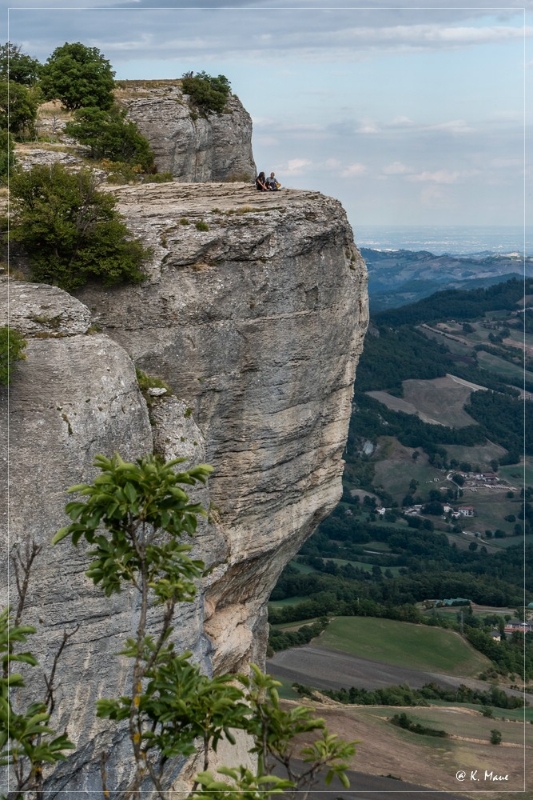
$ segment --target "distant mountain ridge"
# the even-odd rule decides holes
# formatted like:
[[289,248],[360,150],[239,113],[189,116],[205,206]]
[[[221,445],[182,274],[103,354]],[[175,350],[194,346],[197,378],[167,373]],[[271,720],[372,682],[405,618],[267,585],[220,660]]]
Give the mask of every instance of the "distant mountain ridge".
[[465,289],[487,287],[516,277],[533,276],[533,258],[516,253],[504,254],[479,253],[467,256],[443,255],[436,255],[428,251],[392,250],[378,250],[361,247],[361,253],[367,264],[369,275],[369,290],[371,307],[374,312],[399,307],[429,296],[445,287],[450,288]]

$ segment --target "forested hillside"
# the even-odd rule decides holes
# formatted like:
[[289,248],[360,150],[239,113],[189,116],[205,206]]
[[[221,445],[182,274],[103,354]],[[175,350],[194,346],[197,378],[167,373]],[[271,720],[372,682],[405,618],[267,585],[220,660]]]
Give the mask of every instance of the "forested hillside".
[[[276,624],[320,617],[327,614],[373,616],[459,627],[457,616],[427,610],[434,600],[457,597],[477,605],[513,609],[522,606],[524,581],[528,600],[533,598],[533,575],[529,566],[533,561],[532,496],[529,456],[533,456],[531,441],[524,442],[524,425],[533,429],[533,405],[528,394],[528,364],[533,344],[523,306],[524,291],[533,293],[533,281],[512,280],[495,286],[469,291],[445,290],[411,305],[374,315],[358,370],[349,437],[345,453],[344,491],[342,500],[283,573],[272,595],[271,621]],[[463,620],[468,639],[504,672],[517,670],[524,639],[517,637],[496,651],[490,642],[489,630],[504,618],[469,614]],[[280,629],[272,635],[275,648],[298,642]],[[527,655],[527,667],[533,679],[533,655]],[[306,640],[317,633],[301,633]]]

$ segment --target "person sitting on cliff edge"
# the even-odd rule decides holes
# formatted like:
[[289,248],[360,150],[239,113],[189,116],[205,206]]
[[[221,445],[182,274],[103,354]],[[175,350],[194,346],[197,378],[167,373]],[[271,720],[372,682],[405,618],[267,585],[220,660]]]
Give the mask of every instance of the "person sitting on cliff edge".
[[277,180],[274,172],[271,172],[270,177],[266,179],[266,184],[271,191],[276,191],[280,189],[281,185]]
[[256,179],[256,189],[259,191],[269,191],[270,189],[266,182],[265,174],[264,172],[260,172]]

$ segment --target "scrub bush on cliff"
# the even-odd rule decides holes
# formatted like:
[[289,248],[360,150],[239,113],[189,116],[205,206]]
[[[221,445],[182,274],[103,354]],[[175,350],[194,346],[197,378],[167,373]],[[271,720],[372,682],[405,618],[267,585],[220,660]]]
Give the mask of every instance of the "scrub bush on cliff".
[[8,385],[10,381],[12,367],[16,361],[26,359],[23,350],[26,346],[26,342],[18,331],[5,326],[0,328],[0,385]]
[[[98,701],[97,712],[100,717],[127,724],[132,754],[131,778],[127,787],[113,797],[129,800],[144,790],[155,789],[157,797],[164,800],[169,776],[169,759],[194,754],[199,740],[203,746],[204,771],[196,778],[197,798],[210,796],[220,787],[209,771],[209,753],[224,737],[234,744],[232,729],[242,729],[250,735],[258,763],[255,773],[243,768],[222,771],[232,782],[223,786],[228,798],[266,798],[282,789],[288,793],[312,786],[319,772],[325,772],[328,783],[336,774],[347,787],[346,760],[354,753],[354,746],[327,733],[323,720],[313,718],[310,708],[282,709],[277,692],[278,683],[254,666],[248,676],[227,674],[208,679],[191,660],[191,652],[180,654],[175,651],[172,621],[176,603],[192,601],[196,594],[195,580],[204,574],[204,563],[190,558],[191,545],[182,542],[195,534],[198,516],[206,513],[198,503],[192,503],[184,488],[206,480],[211,468],[202,464],[182,473],[174,471],[183,458],[165,463],[152,455],[127,464],[117,454],[111,459],[98,455],[94,463],[101,471],[93,483],[70,488],[84,499],[68,503],[65,510],[73,522],[56,533],[54,544],[70,536],[75,546],[84,538],[91,547],[88,554],[92,559],[86,575],[109,596],[130,585],[137,591],[140,603],[136,634],[127,640],[120,654],[132,660],[131,679],[122,696]],[[297,772],[292,761],[295,735],[321,730],[322,736],[296,753],[305,765]],[[285,767],[287,778],[282,780],[269,774],[275,764]],[[101,764],[104,796],[108,796],[104,754]]]
[[114,75],[110,63],[96,47],[88,47],[78,42],[76,43],[66,43],[54,51],[41,70],[41,87],[46,100],[58,99],[67,110],[74,110],[84,107],[110,108],[113,103]]
[[109,285],[121,282],[140,283],[145,277],[140,267],[150,254],[140,240],[131,238],[127,228],[115,208],[115,200],[110,194],[97,191],[94,175],[86,169],[73,175],[59,165],[50,166],[37,166],[26,172],[20,171],[12,176],[10,186],[13,215],[11,225],[11,237],[21,243],[29,258],[33,279],[71,290],[93,280]]
[[90,147],[90,154],[92,158],[103,159],[110,159],[111,161],[140,166],[144,172],[152,171],[154,158],[148,142],[140,133],[134,123],[126,119],[126,111],[115,105],[107,111],[94,107],[81,109],[75,112],[74,121],[68,123],[65,127],[65,133],[76,139],[82,144]]
[[191,73],[186,73],[182,79],[182,87],[184,94],[188,95],[199,109],[203,111],[212,111],[220,114],[224,109],[230,93],[230,83],[224,75],[220,75],[216,77],[211,76],[204,71],[195,74]]
[[8,182],[8,178],[14,167],[15,163],[13,138],[7,130],[2,130],[0,127],[0,186],[5,186]]
[[0,81],[0,129],[8,131],[18,141],[32,140],[36,135],[35,124],[40,96],[38,90],[24,86],[14,82]]

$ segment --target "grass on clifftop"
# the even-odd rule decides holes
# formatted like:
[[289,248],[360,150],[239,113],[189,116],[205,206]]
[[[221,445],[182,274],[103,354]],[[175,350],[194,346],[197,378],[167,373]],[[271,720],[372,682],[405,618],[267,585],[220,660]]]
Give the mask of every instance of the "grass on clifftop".
[[491,665],[487,658],[478,653],[456,633],[442,629],[385,619],[360,617],[336,617],[320,637],[319,646],[349,653],[354,655],[388,664],[460,676],[474,676]]

